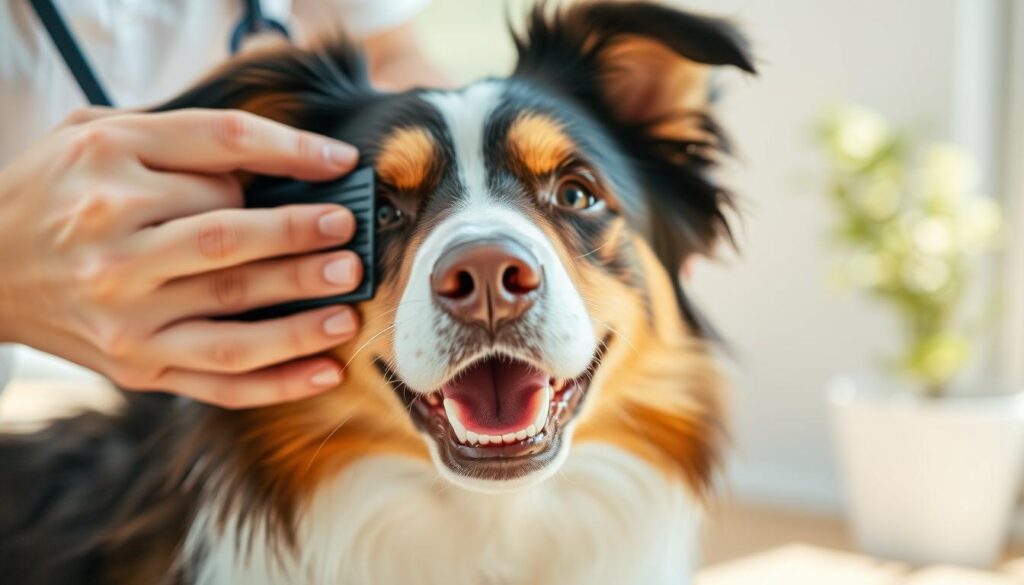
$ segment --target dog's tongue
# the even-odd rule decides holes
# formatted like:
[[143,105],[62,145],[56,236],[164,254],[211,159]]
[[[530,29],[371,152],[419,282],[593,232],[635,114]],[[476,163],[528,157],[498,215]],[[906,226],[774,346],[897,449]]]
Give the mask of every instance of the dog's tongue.
[[457,403],[460,419],[468,430],[478,433],[498,435],[522,429],[535,419],[540,408],[547,408],[548,404],[541,404],[546,394],[540,391],[548,385],[549,376],[520,361],[507,358],[489,358],[475,363],[441,389],[443,396]]

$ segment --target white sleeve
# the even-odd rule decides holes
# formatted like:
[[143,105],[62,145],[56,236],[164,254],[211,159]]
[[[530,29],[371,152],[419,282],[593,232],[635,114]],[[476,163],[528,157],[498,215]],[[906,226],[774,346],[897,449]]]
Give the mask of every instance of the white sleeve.
[[0,345],[0,392],[2,392],[11,375],[13,368],[13,350],[12,346],[6,345]]
[[[347,32],[357,38],[363,38],[408,22],[430,4],[429,0],[296,0],[293,9],[295,15],[307,25],[315,28],[318,20],[325,18],[339,20]],[[323,11],[329,11],[331,15],[326,15]]]

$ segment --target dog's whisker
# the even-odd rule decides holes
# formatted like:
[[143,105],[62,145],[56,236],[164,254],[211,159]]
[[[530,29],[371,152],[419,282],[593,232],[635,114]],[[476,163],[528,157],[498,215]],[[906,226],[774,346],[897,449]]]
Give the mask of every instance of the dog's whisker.
[[627,336],[623,334],[617,329],[607,322],[591,316],[591,319],[597,322],[605,327],[616,335],[616,338],[621,338],[634,352],[638,354],[640,353],[638,349]]
[[337,424],[324,438],[319,444],[313,455],[312,455],[303,472],[304,475],[309,472],[313,464],[323,448],[337,432],[355,416],[355,412],[354,412]]
[[391,324],[374,335],[362,344],[349,358],[344,365],[344,369],[347,369],[349,366],[358,355],[375,340],[379,337],[389,332],[395,328],[395,324]]
[[364,325],[375,322],[382,318],[395,314],[400,310],[401,306],[413,303],[417,303],[430,302],[426,300],[416,299],[411,299],[409,300],[400,302],[398,305],[393,308],[379,311],[365,320]]
[[583,258],[588,257],[592,255],[600,250],[606,246],[612,244],[615,240],[609,238],[603,243],[590,251],[580,255],[574,257],[574,260]]

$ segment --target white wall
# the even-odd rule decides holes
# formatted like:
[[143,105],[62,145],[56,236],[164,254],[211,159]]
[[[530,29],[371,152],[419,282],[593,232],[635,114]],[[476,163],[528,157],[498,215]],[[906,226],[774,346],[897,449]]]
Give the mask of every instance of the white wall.
[[954,0],[859,0],[855,2],[724,0],[701,0],[690,5],[734,15],[746,24],[761,58],[761,79],[735,85],[721,111],[745,157],[734,173],[736,187],[749,201],[742,259],[698,273],[697,284],[703,303],[738,349],[735,422],[739,451],[734,473],[736,490],[749,497],[833,508],[839,497],[823,395],[828,379],[837,373],[870,371],[899,333],[886,313],[852,293],[829,291],[824,282],[834,256],[825,245],[823,231],[832,219],[814,170],[821,165],[809,137],[809,127],[822,108],[838,100],[853,100],[878,109],[899,123],[917,126],[936,137],[946,137],[951,126],[953,95]]
[[[825,105],[841,100],[854,100],[881,110],[899,123],[913,124],[935,137],[945,137],[951,128],[956,0],[860,0],[854,1],[784,0],[692,0],[681,4],[692,9],[731,16],[744,25],[756,48],[761,76],[753,80],[730,76],[721,115],[741,149],[742,161],[730,168],[731,182],[744,199],[743,257],[697,270],[695,286],[703,306],[734,346],[736,355],[734,410],[737,459],[733,467],[734,490],[741,496],[833,510],[839,497],[823,397],[827,379],[839,372],[868,370],[897,332],[886,315],[853,294],[829,292],[823,282],[832,257],[825,248],[823,232],[831,219],[814,172],[821,164],[810,141],[810,124]],[[463,79],[507,71],[511,58],[500,1],[435,0],[422,26],[431,52]],[[514,2],[509,12],[520,15],[524,3]]]

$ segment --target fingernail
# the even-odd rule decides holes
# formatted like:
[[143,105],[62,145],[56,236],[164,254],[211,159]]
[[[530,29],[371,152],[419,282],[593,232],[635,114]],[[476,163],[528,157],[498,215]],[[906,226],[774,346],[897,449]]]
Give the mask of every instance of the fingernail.
[[328,142],[323,146],[322,155],[326,161],[336,166],[345,167],[349,167],[355,162],[358,155],[357,151],[353,146],[339,142]]
[[313,374],[310,378],[310,383],[315,386],[326,388],[335,386],[339,384],[341,380],[339,371],[335,367],[330,367],[321,370]]
[[323,323],[323,331],[330,336],[340,336],[350,334],[355,330],[355,322],[351,312],[346,310],[327,318]]
[[323,270],[324,278],[330,283],[341,286],[354,286],[356,283],[356,261],[354,257],[346,255],[341,257],[326,264]]
[[353,218],[352,213],[344,209],[327,213],[320,217],[318,221],[318,226],[320,231],[323,236],[331,238],[342,239],[351,235]]

